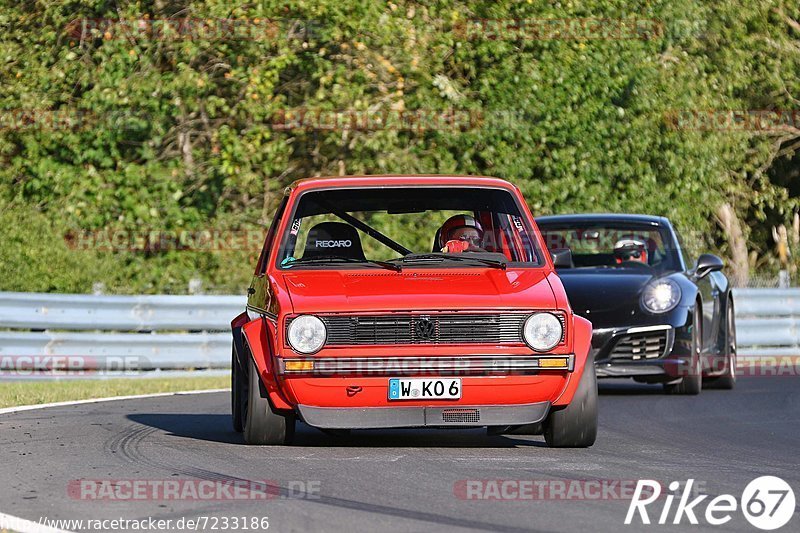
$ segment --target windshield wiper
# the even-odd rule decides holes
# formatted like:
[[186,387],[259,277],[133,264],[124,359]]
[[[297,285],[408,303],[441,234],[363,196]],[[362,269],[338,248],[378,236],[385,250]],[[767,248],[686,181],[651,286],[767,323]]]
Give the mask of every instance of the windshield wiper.
[[364,263],[376,265],[386,269],[398,272],[402,272],[402,266],[400,265],[383,261],[371,260],[363,260],[355,258],[331,255],[325,255],[323,256],[314,256],[305,258],[294,259],[282,265],[289,267],[293,265],[300,264],[327,263],[339,262],[364,264]]
[[491,267],[506,270],[507,266],[506,262],[467,255],[460,255],[444,253],[423,253],[421,254],[410,254],[398,259],[403,262],[422,261],[437,259],[441,261],[447,260],[466,261],[475,261]]

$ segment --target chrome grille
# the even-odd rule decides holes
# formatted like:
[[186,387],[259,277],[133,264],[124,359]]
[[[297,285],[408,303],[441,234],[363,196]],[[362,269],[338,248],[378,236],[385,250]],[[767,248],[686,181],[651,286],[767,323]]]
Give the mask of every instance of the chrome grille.
[[[509,312],[507,313],[452,313],[361,315],[323,315],[318,317],[325,323],[327,330],[327,345],[367,345],[452,344],[478,343],[495,344],[523,344],[522,331],[524,322],[533,312]],[[561,321],[563,327],[565,320],[563,314],[555,313]],[[287,328],[291,322],[287,320]]]
[[651,332],[626,335],[620,338],[612,350],[610,356],[613,359],[619,359],[634,360],[656,358],[661,357],[665,352],[667,345],[668,331],[659,331],[655,332]]

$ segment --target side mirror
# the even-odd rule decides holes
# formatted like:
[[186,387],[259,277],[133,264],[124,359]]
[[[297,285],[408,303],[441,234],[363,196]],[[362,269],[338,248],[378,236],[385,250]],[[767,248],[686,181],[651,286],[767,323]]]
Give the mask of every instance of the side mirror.
[[570,248],[563,248],[559,249],[555,249],[551,250],[551,255],[555,268],[572,268],[573,266],[572,254]]
[[724,266],[723,260],[717,256],[712,254],[701,254],[697,260],[693,274],[697,279],[701,279],[708,275],[709,273],[722,270]]

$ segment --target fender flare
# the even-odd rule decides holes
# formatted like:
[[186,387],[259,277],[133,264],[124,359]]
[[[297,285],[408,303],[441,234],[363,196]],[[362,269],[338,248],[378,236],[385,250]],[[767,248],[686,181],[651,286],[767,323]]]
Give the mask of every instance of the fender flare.
[[274,408],[280,410],[294,410],[291,404],[287,401],[277,383],[277,374],[275,370],[274,351],[271,340],[276,338],[275,331],[276,325],[262,316],[243,325],[241,329],[243,341],[243,350],[246,349],[252,357],[258,371],[263,392],[267,395]]
[[[720,324],[715,341],[714,353],[718,355],[725,355],[727,351],[727,346],[729,331],[727,317],[729,312],[735,312],[735,308],[734,297],[732,291],[728,290],[720,298],[722,304],[719,311],[719,318]],[[734,316],[734,328],[735,326],[735,314]]]
[[569,374],[568,382],[561,394],[553,403],[553,407],[565,407],[571,402],[580,382],[581,377],[585,371],[595,372],[593,361],[589,362],[590,356],[592,333],[592,323],[581,317],[573,315],[573,344],[575,356],[575,364],[573,372]]
[[249,321],[248,315],[244,312],[237,316],[231,323],[232,333],[233,351],[236,362],[240,369],[245,367],[246,360],[243,358],[244,350],[244,342],[242,330],[243,325]]

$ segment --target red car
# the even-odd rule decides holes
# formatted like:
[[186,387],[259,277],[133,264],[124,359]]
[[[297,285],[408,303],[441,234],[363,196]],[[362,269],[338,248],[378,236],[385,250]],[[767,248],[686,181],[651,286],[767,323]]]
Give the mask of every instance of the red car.
[[597,387],[590,354],[591,323],[573,314],[553,264],[566,259],[549,253],[518,188],[497,178],[445,176],[365,176],[304,179],[288,187],[268,232],[248,294],[247,310],[233,320],[232,389],[233,426],[249,444],[285,444],[291,441],[297,419],[322,430],[427,427],[487,427],[491,433],[543,433],[549,446],[582,447],[593,445],[597,430]]

